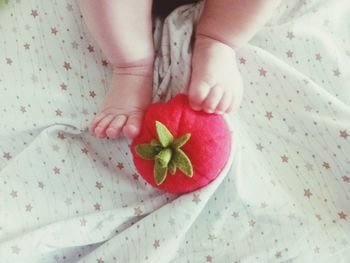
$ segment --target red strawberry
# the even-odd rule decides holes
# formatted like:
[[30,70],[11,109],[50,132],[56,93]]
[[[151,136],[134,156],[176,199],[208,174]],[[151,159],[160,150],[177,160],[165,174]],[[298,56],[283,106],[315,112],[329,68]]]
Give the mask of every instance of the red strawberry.
[[183,193],[193,191],[206,185],[216,178],[224,167],[228,159],[231,147],[231,136],[227,124],[221,115],[210,114],[200,111],[195,111],[191,109],[187,96],[183,94],[179,94],[166,103],[156,103],[149,106],[145,114],[141,131],[139,136],[134,139],[131,146],[131,151],[134,158],[134,163],[138,171],[148,183],[163,190],[174,193]]

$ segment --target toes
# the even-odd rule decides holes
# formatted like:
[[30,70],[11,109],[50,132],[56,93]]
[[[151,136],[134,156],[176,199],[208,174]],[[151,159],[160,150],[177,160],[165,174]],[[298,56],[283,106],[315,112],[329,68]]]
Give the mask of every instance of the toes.
[[128,118],[124,115],[117,115],[114,120],[111,122],[106,130],[106,134],[109,138],[116,139],[119,135],[127,119]]
[[207,97],[209,93],[212,86],[211,83],[202,78],[196,76],[196,74],[193,74],[191,78],[191,82],[189,88],[189,98],[190,104],[193,110],[201,110],[202,108],[201,106],[203,102]]
[[89,131],[92,133],[94,133],[94,131],[99,122],[105,117],[107,116],[107,113],[103,112],[100,113],[94,118],[89,127]]
[[214,86],[210,91],[207,97],[203,103],[202,106],[203,110],[208,113],[212,113],[215,112],[216,109],[222,98],[224,93],[222,88],[219,86]]
[[232,103],[232,92],[228,91],[229,92],[225,91],[223,95],[215,110],[215,113],[220,114],[222,114],[226,112],[230,107]]
[[108,114],[107,116],[106,116],[99,122],[94,130],[94,134],[95,133],[97,137],[102,138],[106,137],[106,129],[113,120],[115,117],[115,115]]
[[123,134],[124,134],[126,138],[131,139],[135,138],[139,133],[142,119],[142,114],[136,114],[128,117],[128,119],[123,129]]

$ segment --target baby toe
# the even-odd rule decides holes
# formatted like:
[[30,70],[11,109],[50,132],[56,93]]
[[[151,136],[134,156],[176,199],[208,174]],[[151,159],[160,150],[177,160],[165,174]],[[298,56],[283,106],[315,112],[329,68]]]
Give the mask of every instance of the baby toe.
[[113,120],[115,117],[115,115],[112,115],[110,114],[106,116],[99,122],[94,130],[95,133],[97,137],[102,138],[106,137],[106,129]]
[[219,86],[214,86],[210,91],[207,97],[203,103],[202,106],[205,112],[210,113],[216,112],[215,111],[224,93],[221,87]]
[[229,108],[232,103],[232,92],[224,92],[224,93],[221,99],[216,108],[215,113],[220,114],[222,114],[226,112]]
[[116,139],[119,135],[127,119],[128,118],[124,115],[117,115],[114,120],[111,122],[106,130],[106,134],[109,138]]
[[135,114],[130,116],[129,115],[128,119],[123,128],[123,134],[124,134],[126,138],[131,139],[135,138],[139,133],[143,114]]
[[94,131],[99,122],[105,117],[107,116],[107,113],[103,112],[100,113],[96,116],[95,117],[91,123],[90,122],[89,131],[92,133],[94,133]]
[[197,111],[202,109],[202,104],[207,97],[209,93],[211,88],[210,84],[202,79],[197,78],[196,76],[192,76],[191,78],[191,82],[189,88],[189,99],[192,109],[197,110]]

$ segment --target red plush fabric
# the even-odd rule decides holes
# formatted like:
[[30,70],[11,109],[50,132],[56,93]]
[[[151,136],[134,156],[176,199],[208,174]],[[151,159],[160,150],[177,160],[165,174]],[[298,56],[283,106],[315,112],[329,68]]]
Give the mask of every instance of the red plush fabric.
[[[140,135],[133,140],[131,147],[135,165],[138,171],[147,182],[154,186],[169,192],[176,193],[183,193],[193,191],[208,184],[217,177],[227,162],[230,153],[231,143],[231,137],[230,132],[226,123],[221,115],[209,114],[192,110],[189,104],[188,97],[183,94],[179,94],[166,103],[156,103],[149,106],[145,114]],[[148,143],[153,139],[158,139],[155,124],[156,120],[164,124],[176,139],[187,133],[191,134],[190,139],[182,148],[191,161],[194,172],[192,178],[185,176],[178,168],[174,175],[169,173],[163,183],[158,186],[155,182],[153,173],[154,161],[150,160],[145,160],[138,156],[135,150],[135,146],[139,144]]]

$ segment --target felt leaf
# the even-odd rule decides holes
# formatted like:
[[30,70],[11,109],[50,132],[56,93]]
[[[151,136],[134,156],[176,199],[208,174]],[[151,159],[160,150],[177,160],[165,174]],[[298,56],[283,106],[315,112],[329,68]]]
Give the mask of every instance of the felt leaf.
[[156,129],[158,137],[159,140],[161,145],[164,147],[166,147],[173,142],[174,139],[172,134],[170,132],[166,127],[166,126],[161,123],[162,122],[156,121]]
[[173,158],[176,165],[183,173],[189,177],[192,177],[193,175],[193,168],[190,160],[186,154],[180,149],[176,149]]
[[163,183],[166,178],[167,172],[167,167],[161,167],[158,162],[155,162],[154,169],[154,177],[157,185],[159,185]]
[[156,156],[160,151],[162,149],[158,146],[155,146],[151,144],[140,144],[135,147],[135,149],[136,153],[142,158],[146,160],[154,160]]
[[173,176],[176,172],[176,165],[174,161],[174,159],[173,157],[169,163],[168,168],[169,171]]
[[192,134],[188,133],[175,140],[172,144],[173,147],[175,148],[179,148],[181,147],[190,139],[191,135]]
[[160,142],[154,139],[152,139],[150,143],[151,145],[156,146],[162,147],[161,146]]
[[170,162],[172,155],[172,150],[170,148],[166,148],[162,150],[155,156],[156,163],[157,162],[162,167],[167,167],[169,162]]

